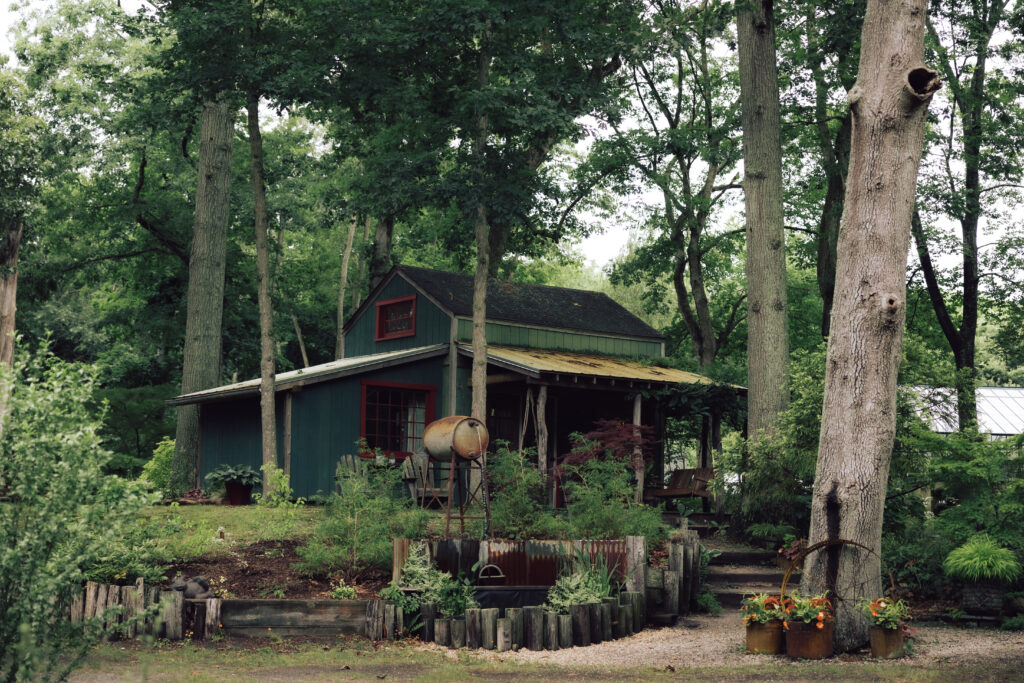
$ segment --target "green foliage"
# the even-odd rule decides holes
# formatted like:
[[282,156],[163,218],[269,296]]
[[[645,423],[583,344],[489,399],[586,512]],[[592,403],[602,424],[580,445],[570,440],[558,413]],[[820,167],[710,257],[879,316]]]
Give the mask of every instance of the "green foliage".
[[1015,630],[1024,631],[1024,614],[1020,614],[1007,618],[1002,621],[1000,628],[1004,630]]
[[402,607],[406,613],[413,613],[419,610],[420,604],[434,604],[443,615],[449,617],[462,616],[467,608],[477,607],[471,582],[464,575],[454,579],[448,572],[439,571],[431,562],[425,543],[416,543],[411,546],[409,555],[403,568],[398,583],[392,582],[381,594],[382,598]]
[[648,506],[634,501],[635,479],[629,464],[621,461],[594,457],[580,465],[564,467],[567,475],[563,480],[568,517],[579,538],[591,539],[622,538],[628,535],[641,535],[646,537],[649,545],[656,545],[667,537],[667,529],[661,520],[661,506]]
[[425,534],[431,513],[416,506],[411,498],[396,493],[396,487],[401,475],[399,468],[383,467],[371,467],[363,477],[339,467],[337,473],[338,491],[330,496],[326,504],[321,522],[307,543],[297,548],[300,560],[295,567],[310,575],[322,575],[338,571],[350,580],[367,568],[388,569],[392,558],[392,539],[398,537],[417,538]]
[[1002,547],[986,534],[979,534],[952,551],[945,559],[943,567],[949,576],[974,582],[986,580],[991,580],[1007,583],[1015,581],[1021,575],[1022,567],[1012,551]]
[[0,390],[8,400],[0,452],[0,479],[4,484],[8,501],[0,505],[0,674],[7,681],[64,678],[105,628],[99,619],[73,624],[65,618],[73,595],[79,591],[90,567],[97,563],[132,530],[141,509],[156,500],[141,485],[104,473],[112,454],[101,445],[99,420],[87,412],[96,383],[95,370],[86,366],[61,362],[43,350],[33,354],[17,353],[14,369],[0,368]]
[[158,491],[166,491],[171,481],[173,456],[174,452],[174,440],[165,436],[157,445],[153,452],[151,459],[143,466],[140,477]]
[[697,608],[701,611],[717,616],[722,612],[722,607],[715,594],[709,587],[704,586],[701,591],[697,594],[696,599]]
[[902,628],[903,623],[910,618],[910,606],[902,600],[895,600],[887,598],[880,598],[873,600],[862,598],[858,604],[861,610],[871,621],[872,625],[892,630]]
[[268,463],[261,466],[261,471],[266,473],[270,491],[254,495],[257,505],[265,507],[283,508],[295,505],[302,505],[306,502],[302,499],[293,502],[289,476],[281,469],[272,464]]
[[533,461],[534,453],[530,449],[519,452],[509,450],[507,444],[501,443],[496,453],[488,457],[488,476],[490,492],[490,506],[492,526],[497,537],[512,539],[545,538],[564,538],[570,535],[572,528],[563,518],[557,516],[548,505],[546,480]]
[[347,585],[342,577],[330,585],[329,597],[332,599],[341,600],[346,600],[355,599],[357,596],[357,592],[354,586]]
[[562,614],[569,614],[570,606],[594,602],[599,602],[618,593],[621,586],[614,578],[618,567],[609,565],[605,556],[600,554],[593,556],[583,551],[577,551],[562,565],[560,575],[548,593],[545,606],[548,610]]
[[231,482],[247,485],[256,486],[262,483],[262,475],[249,465],[234,465],[222,464],[205,476],[206,480],[216,485],[222,485]]

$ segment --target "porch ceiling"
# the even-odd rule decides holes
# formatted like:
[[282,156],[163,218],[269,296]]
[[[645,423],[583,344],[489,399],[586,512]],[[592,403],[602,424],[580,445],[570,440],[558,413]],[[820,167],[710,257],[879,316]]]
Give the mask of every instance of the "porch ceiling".
[[[494,364],[536,378],[543,374],[590,377],[631,382],[670,384],[717,384],[714,380],[694,373],[675,369],[642,364],[628,359],[592,354],[488,345],[488,361]],[[460,351],[471,356],[471,348],[467,345],[460,345]],[[743,387],[731,385],[741,391]]]

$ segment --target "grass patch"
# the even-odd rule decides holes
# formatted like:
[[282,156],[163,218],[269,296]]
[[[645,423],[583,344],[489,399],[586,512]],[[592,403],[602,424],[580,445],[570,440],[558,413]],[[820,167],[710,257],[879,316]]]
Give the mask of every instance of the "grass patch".
[[[428,650],[410,642],[377,647],[354,636],[334,640],[292,642],[287,640],[231,639],[215,643],[160,643],[156,646],[103,644],[96,647],[72,680],[222,681],[227,680],[300,681],[369,680],[451,681],[474,679],[499,680],[554,680],[560,678],[577,678],[581,680],[682,681],[728,680],[733,681],[759,681],[768,678],[800,680],[884,681],[946,681],[977,677],[977,670],[938,662],[885,662],[861,661],[791,662],[772,658],[762,663],[727,666],[666,669],[655,661],[644,667],[609,668],[596,661],[592,666],[564,666],[488,660],[463,652]],[[1011,680],[1020,676],[1015,664],[992,662],[985,665],[985,680]],[[700,663],[699,652],[694,652],[694,663]]]
[[227,554],[233,546],[246,546],[257,542],[290,539],[302,539],[309,536],[322,515],[322,508],[317,506],[283,507],[199,505],[185,506],[154,506],[143,513],[152,524],[157,536],[155,541],[165,557],[181,561],[193,559],[202,556]]

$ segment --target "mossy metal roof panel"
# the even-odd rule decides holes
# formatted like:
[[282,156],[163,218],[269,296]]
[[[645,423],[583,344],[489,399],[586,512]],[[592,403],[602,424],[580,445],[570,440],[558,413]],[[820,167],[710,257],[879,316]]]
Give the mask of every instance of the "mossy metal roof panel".
[[[504,365],[517,367],[539,373],[592,376],[619,380],[679,384],[719,384],[714,379],[677,369],[647,365],[627,359],[593,354],[508,347],[488,345],[488,359]],[[459,347],[468,350],[468,346]]]

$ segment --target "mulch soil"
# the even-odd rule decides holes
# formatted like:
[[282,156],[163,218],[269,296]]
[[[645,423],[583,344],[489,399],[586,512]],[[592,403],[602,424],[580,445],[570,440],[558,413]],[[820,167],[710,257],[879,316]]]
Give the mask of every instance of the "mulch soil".
[[[204,576],[219,595],[232,598],[246,598],[329,599],[331,576],[310,577],[297,571],[291,566],[299,560],[295,549],[299,542],[287,540],[257,542],[251,545],[238,547],[226,553],[171,564],[166,573],[169,581],[179,575],[185,578]],[[355,587],[359,599],[373,598],[390,580],[390,575],[374,569],[346,579],[346,583]]]

